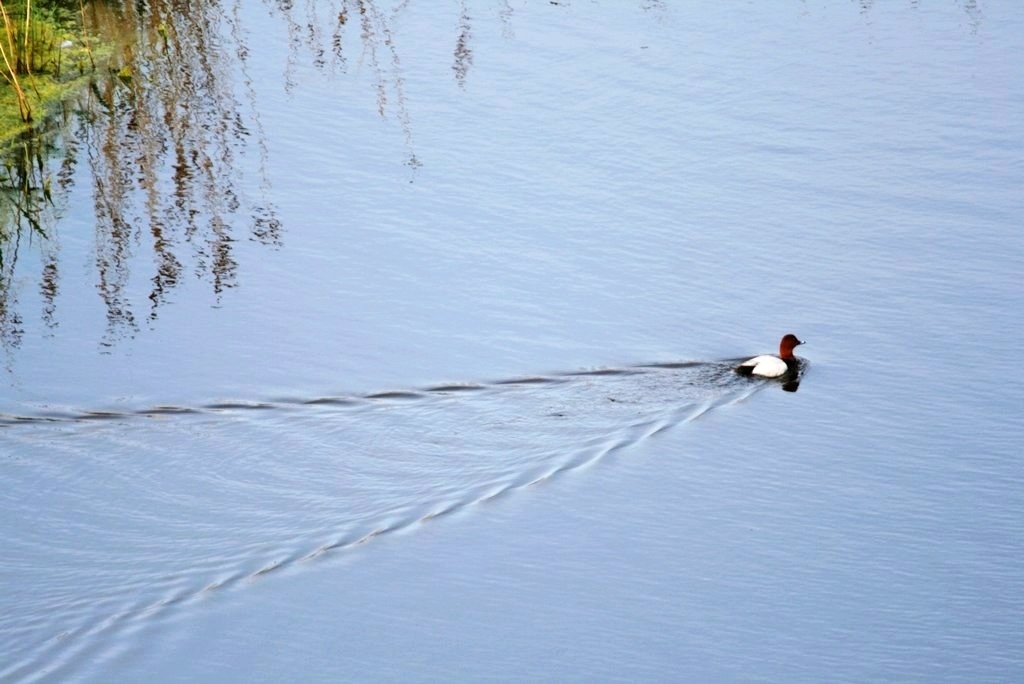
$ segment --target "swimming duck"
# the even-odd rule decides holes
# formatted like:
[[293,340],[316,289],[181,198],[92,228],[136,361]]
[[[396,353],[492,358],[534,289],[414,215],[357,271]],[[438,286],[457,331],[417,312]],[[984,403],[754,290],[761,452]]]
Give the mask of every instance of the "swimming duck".
[[742,362],[734,369],[741,375],[748,376],[752,375],[771,378],[777,378],[798,369],[799,363],[793,353],[794,347],[804,343],[792,334],[786,334],[781,340],[778,355],[760,355]]

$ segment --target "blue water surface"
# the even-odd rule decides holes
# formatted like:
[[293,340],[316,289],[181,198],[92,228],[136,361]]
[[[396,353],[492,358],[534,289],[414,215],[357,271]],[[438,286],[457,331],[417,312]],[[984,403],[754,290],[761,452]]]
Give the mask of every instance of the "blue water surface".
[[[201,264],[147,317],[153,258],[138,239],[124,293],[140,324],[113,324],[97,291],[95,190],[82,166],[56,222],[63,277],[50,325],[25,250],[20,293],[24,336],[6,352],[0,443],[1,534],[9,560],[0,571],[0,678],[15,680],[344,680],[1019,681],[1024,675],[1024,485],[1020,463],[1024,393],[1013,375],[1023,330],[1024,121],[1024,11],[1010,4],[830,3],[688,6],[671,3],[464,3],[447,8],[409,1],[350,14],[338,53],[330,29],[348,2],[298,8],[264,4],[224,12],[225,76],[248,132],[225,177],[244,202],[272,206],[281,228],[276,240],[237,239],[235,282],[219,291]],[[772,351],[786,331],[805,339],[806,373],[797,393],[731,376],[728,359]]]

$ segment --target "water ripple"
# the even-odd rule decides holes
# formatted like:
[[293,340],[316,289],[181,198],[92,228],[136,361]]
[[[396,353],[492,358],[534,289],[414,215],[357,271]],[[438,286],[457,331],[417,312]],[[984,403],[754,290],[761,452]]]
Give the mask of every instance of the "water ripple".
[[207,596],[399,533],[585,468],[723,404],[736,403],[766,385],[732,374],[730,362],[655,364],[569,372],[484,382],[446,383],[421,389],[380,391],[364,395],[218,401],[198,405],[108,409],[48,409],[0,418],[0,433],[10,457],[0,461],[0,503],[7,512],[0,530],[9,544],[5,584],[21,590],[0,600],[0,679],[32,679],[66,675],[99,651],[116,647],[123,630],[178,610]]

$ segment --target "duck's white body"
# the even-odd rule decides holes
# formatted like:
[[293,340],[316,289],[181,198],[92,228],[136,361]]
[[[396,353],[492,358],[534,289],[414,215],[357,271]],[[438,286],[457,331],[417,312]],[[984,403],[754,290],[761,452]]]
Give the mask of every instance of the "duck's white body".
[[735,371],[741,375],[748,376],[752,375],[769,378],[779,378],[799,371],[799,363],[792,350],[798,345],[803,344],[794,334],[786,334],[780,342],[779,355],[760,355],[744,361],[735,367]]
[[759,376],[772,378],[779,377],[785,374],[789,371],[789,366],[784,360],[777,356],[771,355],[762,355],[750,359],[739,364],[739,368],[750,369],[750,374]]

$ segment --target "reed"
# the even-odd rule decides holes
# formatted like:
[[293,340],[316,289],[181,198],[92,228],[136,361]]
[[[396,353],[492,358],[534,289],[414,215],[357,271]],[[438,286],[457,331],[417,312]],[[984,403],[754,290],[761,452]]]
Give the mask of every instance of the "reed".
[[[22,120],[27,123],[32,121],[32,110],[21,84],[18,75],[22,68],[22,57],[25,47],[29,44],[28,31],[23,31],[24,40],[19,44],[15,21],[12,20],[4,2],[0,1],[0,14],[3,24],[5,40],[0,40],[0,56],[3,60],[2,74],[14,92]],[[31,19],[31,2],[26,0],[25,20],[26,26]]]
[[[0,74],[10,87],[10,92],[17,104],[21,121],[26,124],[33,121],[33,107],[27,94],[30,89],[40,102],[44,99],[43,92],[49,84],[60,82],[63,57],[72,43],[65,40],[84,26],[84,4],[82,0],[0,0]],[[71,51],[80,57],[84,50],[92,64],[92,55],[87,40],[81,40],[81,47]],[[46,77],[37,82],[37,75]],[[0,98],[8,99],[1,93]]]

